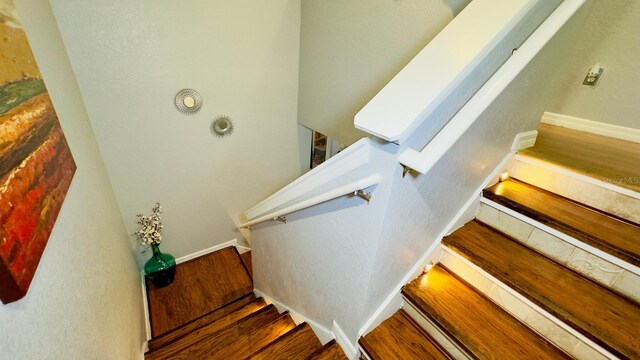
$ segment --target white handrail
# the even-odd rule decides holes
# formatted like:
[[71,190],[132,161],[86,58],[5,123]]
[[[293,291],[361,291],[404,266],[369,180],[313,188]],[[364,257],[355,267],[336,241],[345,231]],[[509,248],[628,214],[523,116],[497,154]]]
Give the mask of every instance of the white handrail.
[[341,186],[285,208],[260,217],[240,225],[240,227],[248,227],[268,220],[272,220],[285,215],[313,206],[342,196],[353,193],[359,190],[363,190],[380,183],[381,177],[379,174],[374,174],[360,179],[343,186]]
[[586,0],[565,0],[523,44],[513,55],[490,79],[476,94],[420,152],[412,149],[405,150],[399,157],[400,163],[422,174],[426,174],[437,162],[458,140],[469,128],[474,122],[505,89],[563,26],[584,4]]
[[371,139],[367,138],[363,138],[345,149],[339,153],[305,174],[259,203],[242,213],[246,219],[251,220],[267,213],[271,212],[293,200],[298,199],[318,189],[332,181],[341,178],[359,168],[368,164],[370,156]]
[[488,79],[506,59],[513,48],[518,46],[559,4],[561,0],[474,0],[459,14],[378,93],[356,115],[354,121],[355,127],[390,142],[404,143],[414,132],[419,131],[429,140]]

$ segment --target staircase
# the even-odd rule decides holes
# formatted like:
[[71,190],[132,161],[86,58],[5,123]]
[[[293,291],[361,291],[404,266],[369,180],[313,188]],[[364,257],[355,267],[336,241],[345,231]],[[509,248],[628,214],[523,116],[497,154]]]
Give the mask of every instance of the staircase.
[[[360,339],[359,346],[365,359],[640,359],[640,224],[640,193],[636,192],[640,159],[640,145],[543,125],[536,146],[516,155],[499,182],[485,189],[475,218],[443,239],[436,264],[427,265],[424,273],[402,288],[404,304],[400,310]],[[602,180],[612,178],[627,180],[627,187]],[[616,166],[616,157],[623,163],[635,163],[633,167]]]
[[[145,360],[174,359],[301,359],[347,359],[342,350],[334,340],[322,345],[309,325],[305,323],[296,324],[288,312],[280,313],[274,305],[267,304],[264,299],[256,297],[251,291],[251,261],[250,252],[240,255],[235,248],[229,247],[176,266],[176,280],[166,288],[158,289],[148,282],[149,308],[153,338],[148,342],[149,350],[145,356]],[[227,302],[221,306],[217,306],[222,302]]]

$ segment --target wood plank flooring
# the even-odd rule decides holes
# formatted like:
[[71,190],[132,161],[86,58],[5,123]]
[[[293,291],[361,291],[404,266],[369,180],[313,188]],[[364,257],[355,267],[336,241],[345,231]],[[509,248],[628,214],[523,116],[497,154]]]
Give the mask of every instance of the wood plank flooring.
[[520,212],[529,217],[545,224],[577,239],[635,265],[640,267],[640,227],[625,220],[619,219],[560,196],[519,181],[513,179],[501,182],[483,191],[483,196],[494,201]]
[[270,305],[237,321],[230,326],[220,327],[214,324],[201,328],[193,332],[173,343],[147,355],[145,360],[204,359],[221,359],[244,358],[255,352],[291,329],[296,326],[287,314],[280,315],[274,305]]
[[282,336],[264,348],[252,355],[249,359],[254,360],[279,360],[306,359],[317,350],[322,348],[322,345],[309,325],[304,323],[297,326],[292,330]]
[[175,279],[172,284],[164,288],[156,288],[151,282],[147,281],[147,289],[152,337],[157,337],[182,325],[194,320],[239,298],[252,293],[253,289],[252,281],[243,264],[235,247],[229,247],[184,263],[177,266]]
[[640,144],[606,137],[541,123],[538,129],[539,133],[535,146],[521,151],[522,154],[534,157],[566,167],[595,178],[635,191],[640,191]]
[[308,358],[310,360],[348,360],[348,359],[341,348],[334,339],[326,344],[320,349],[319,349]]
[[458,343],[460,347],[477,359],[569,359],[570,357],[516,319],[485,296],[440,265],[436,265],[433,269],[403,287],[403,294],[419,309]]
[[451,356],[437,344],[429,335],[410,319],[404,310],[400,310],[386,320],[368,334],[360,339],[360,343],[370,357],[375,360],[451,360]]
[[243,263],[245,266],[251,277],[253,277],[252,261],[251,252],[251,250],[240,255]]
[[640,339],[638,328],[640,321],[640,305],[622,297],[532,250],[516,241],[477,221],[472,221],[443,239],[443,244],[452,249],[490,274],[592,340],[621,358],[640,359]]
[[255,295],[251,294],[239,299],[223,307],[194,320],[184,325],[166,333],[157,338],[153,338],[148,342],[149,351],[153,351],[173,342],[204,326],[216,322],[217,327],[228,325],[266,306],[266,304],[263,299],[256,299]]

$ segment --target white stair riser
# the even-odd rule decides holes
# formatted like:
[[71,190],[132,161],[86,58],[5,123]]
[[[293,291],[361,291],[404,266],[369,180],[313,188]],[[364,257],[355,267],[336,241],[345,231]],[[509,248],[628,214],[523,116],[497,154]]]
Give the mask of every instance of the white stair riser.
[[511,163],[507,165],[511,176],[522,181],[594,208],[640,224],[640,193],[619,187],[602,179],[591,178],[554,164],[523,155],[516,155]]
[[449,248],[443,246],[444,252],[440,263],[463,279],[508,312],[566,352],[577,359],[592,360],[617,359],[608,352],[553,316],[486,272],[462,257]]
[[[490,201],[483,200],[476,215],[477,219],[506,234],[532,248],[544,254],[558,262],[605,286],[615,290],[635,300],[640,302],[640,276],[633,265],[625,263],[619,259],[614,263],[603,258],[594,253],[593,249],[585,245],[580,248],[574,244],[580,245],[579,241],[574,239],[573,243],[568,242],[542,229],[543,225],[538,223],[531,219],[527,218],[530,222],[526,222],[513,216],[507,212],[501,211],[489,205]],[[636,270],[635,273],[627,269]]]

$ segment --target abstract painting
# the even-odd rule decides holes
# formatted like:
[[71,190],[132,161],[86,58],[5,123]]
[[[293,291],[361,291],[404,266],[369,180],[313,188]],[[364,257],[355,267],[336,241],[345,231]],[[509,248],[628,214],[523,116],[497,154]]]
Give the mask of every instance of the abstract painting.
[[39,70],[12,0],[0,0],[0,299],[4,304],[21,299],[27,292],[76,169],[76,166]]

